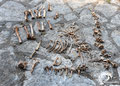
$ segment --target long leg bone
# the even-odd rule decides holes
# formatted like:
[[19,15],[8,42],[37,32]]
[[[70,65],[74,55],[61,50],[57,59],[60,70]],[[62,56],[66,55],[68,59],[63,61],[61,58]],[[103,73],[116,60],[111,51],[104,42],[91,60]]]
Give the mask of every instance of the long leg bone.
[[51,31],[53,28],[51,24],[50,25],[50,20],[48,20],[48,24]]
[[38,13],[38,17],[41,18],[42,18],[41,12],[42,6],[41,6]]
[[37,19],[38,17],[38,11],[35,9],[34,12]]
[[28,13],[30,12],[26,11],[24,13],[25,17],[24,17],[26,22],[28,22]]
[[22,42],[22,41],[18,30],[20,29],[16,26],[15,29],[16,34],[18,38],[20,45]]
[[47,17],[46,16],[46,11],[44,7],[43,12],[43,18]]
[[31,37],[28,31],[28,30],[27,26],[24,26],[24,30],[25,30],[27,35],[27,39],[31,39]]
[[40,24],[41,23],[37,21],[38,31],[41,31]]
[[31,39],[34,40],[35,38],[33,27],[31,22],[29,25],[30,25],[31,31]]
[[30,10],[28,10],[33,20],[34,19],[36,18],[34,16],[32,10],[28,9]]
[[51,5],[52,4],[48,3],[48,11],[52,11]]

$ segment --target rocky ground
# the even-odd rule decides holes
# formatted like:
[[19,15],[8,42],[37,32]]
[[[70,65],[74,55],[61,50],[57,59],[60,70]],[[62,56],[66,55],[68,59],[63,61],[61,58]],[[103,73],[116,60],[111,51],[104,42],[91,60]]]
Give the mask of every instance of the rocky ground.
[[[99,85],[108,86],[120,86],[120,53],[119,55],[120,49],[120,1],[118,0],[111,0],[111,3],[109,3],[104,0],[0,0],[0,65],[0,86],[56,86],[101,86]],[[91,47],[91,51],[90,52],[92,56],[83,53],[84,59],[84,63],[82,63],[80,58],[77,59],[74,63],[74,65],[71,61],[71,59],[77,56],[77,52],[75,52],[75,48],[74,47],[71,49],[71,53],[66,52],[66,53],[59,54],[51,52],[49,53],[46,48],[46,47],[50,40],[54,40],[58,39],[59,30],[61,30],[65,29],[69,26],[72,26],[73,24],[79,29],[77,33],[80,39],[80,41],[84,41],[88,43]],[[89,62],[89,60],[99,57],[100,53],[100,50],[94,46],[95,40],[93,36],[93,29],[95,26],[94,19],[91,14],[91,11],[88,9],[92,9],[96,13],[99,18],[99,22],[101,23],[102,39],[105,41],[104,46],[107,51],[111,53],[112,56],[108,59],[115,62],[119,65],[116,69],[111,67],[107,70],[104,68],[103,63],[95,62]],[[35,19],[30,21],[33,25],[35,33],[36,40],[27,40],[26,35],[26,34],[23,28],[19,28],[20,35],[22,39],[23,43],[19,45],[18,39],[13,28],[16,26],[20,27],[23,23],[27,25],[30,23],[25,22],[24,17],[24,11],[30,9],[34,10],[35,9],[36,9],[42,5],[46,7],[46,10],[49,2],[51,3],[52,7],[52,12],[47,12],[46,18],[44,19]],[[60,57],[62,61],[61,67],[65,66],[69,67],[74,66],[76,67],[80,64],[86,64],[88,68],[85,73],[80,74],[80,76],[74,73],[72,77],[66,76],[64,73],[61,77],[59,74],[60,73],[56,74],[53,72],[45,72],[44,67],[48,65],[52,65],[52,64],[56,57]],[[42,38],[42,43],[39,50],[33,58],[37,58],[40,62],[36,66],[32,74],[31,75],[30,71],[34,62],[31,58],[30,60],[29,57],[36,47],[38,43]],[[45,24],[45,28],[46,32],[43,36],[37,29],[36,21],[43,21]],[[22,70],[17,67],[18,63],[20,60],[28,62],[27,68],[26,70]],[[51,20],[50,21],[53,26],[53,30],[49,30],[49,28],[47,24],[47,20]],[[54,17],[56,12],[59,12],[59,17],[56,21],[52,18]],[[109,81],[105,79],[110,78]]]

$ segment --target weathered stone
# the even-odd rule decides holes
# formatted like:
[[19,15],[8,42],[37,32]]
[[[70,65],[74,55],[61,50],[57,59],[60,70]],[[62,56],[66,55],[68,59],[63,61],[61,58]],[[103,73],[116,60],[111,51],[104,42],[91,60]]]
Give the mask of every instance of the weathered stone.
[[1,62],[0,71],[0,78],[1,78],[0,82],[0,86],[8,86],[15,85],[13,86],[17,85],[19,86],[23,83],[20,82],[20,80],[22,76],[22,75],[18,77],[18,74],[17,73],[21,74],[20,73],[19,71],[18,73],[16,69],[17,61],[15,61],[16,57],[14,52],[14,48],[10,46],[10,47],[5,48],[0,50],[0,64]]
[[75,14],[71,13],[68,14],[63,17],[68,21],[75,19],[77,19],[77,16]]
[[7,42],[7,38],[9,37],[10,33],[9,31],[1,31],[0,34],[0,44]]
[[120,46],[120,31],[116,30],[114,30],[111,35],[113,39],[118,46]]
[[12,23],[11,22],[7,22],[9,23],[6,23],[6,28],[10,29],[12,27]]
[[120,67],[117,68],[117,69],[119,76],[119,81],[120,79]]
[[3,4],[0,8],[0,21],[23,21],[24,19],[24,14],[25,8],[22,4],[12,1],[7,1],[7,2]]
[[92,16],[90,10],[86,9],[82,11],[80,15],[80,19],[76,22],[79,22],[85,25],[92,25],[90,24],[94,25],[94,21]]
[[43,1],[41,0],[32,0],[29,4],[34,6]]
[[113,6],[110,4],[99,4],[95,7],[95,11],[96,10],[102,13],[102,15],[103,13],[105,17],[110,17],[116,13],[114,12],[116,12],[118,7],[114,6]]
[[27,41],[22,44],[18,46],[17,47],[18,51],[27,52],[32,53],[35,49],[36,48],[38,43],[34,41]]
[[110,23],[106,24],[107,29],[115,29],[117,27],[113,24],[108,24]]
[[95,39],[93,36],[93,31],[94,27],[90,27],[88,28],[82,28],[82,35],[81,33],[82,37],[83,39],[84,37],[84,40],[88,43],[92,45],[94,45]]
[[66,0],[66,1],[72,9],[76,9],[81,7],[89,3],[93,3],[98,1],[96,0]]
[[111,0],[110,4],[111,3],[112,3],[120,6],[120,1],[118,0]]
[[120,25],[120,14],[115,15],[111,20],[112,25],[113,24]]

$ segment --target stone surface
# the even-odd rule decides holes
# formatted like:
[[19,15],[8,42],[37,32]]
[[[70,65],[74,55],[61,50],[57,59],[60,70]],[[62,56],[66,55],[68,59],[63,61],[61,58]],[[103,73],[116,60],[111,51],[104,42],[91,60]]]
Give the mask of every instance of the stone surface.
[[77,17],[75,14],[71,13],[68,14],[63,17],[68,21],[78,18]]
[[120,31],[116,30],[115,29],[112,33],[112,35],[111,35],[113,39],[118,46],[120,46]]
[[[22,4],[15,2],[11,1],[7,1],[7,2],[3,4],[0,8],[0,21],[23,21],[24,19],[24,14],[25,8]],[[9,8],[10,8],[10,9],[9,10]]]
[[[106,0],[0,0],[0,64],[1,62],[0,71],[0,86],[49,86],[47,85],[54,86],[68,86],[66,85],[73,86],[101,86],[99,85],[108,86],[119,86],[120,76],[120,56],[119,52],[120,42],[120,31],[119,29],[120,25],[119,4],[117,0],[111,0],[111,4],[107,3]],[[99,17],[99,21],[101,24],[102,39],[106,42],[103,44],[105,48],[112,57],[110,58],[104,58],[106,59],[110,59],[118,64],[118,68],[114,68],[110,67],[107,71],[104,67],[105,62],[93,62],[90,60],[100,59],[101,55],[101,50],[94,46],[95,41],[95,37],[93,37],[93,30],[95,26],[94,18],[93,18],[89,9],[95,11],[97,16]],[[54,61],[58,56],[62,62],[59,66],[54,66],[54,68],[70,67],[79,67],[77,66],[85,64],[88,68],[83,72],[79,75],[75,72],[71,78],[70,76],[70,70],[67,77],[64,70],[64,74],[60,76],[60,72],[55,75],[55,71],[51,71],[47,72],[44,69],[45,66],[52,66]],[[74,40],[73,40],[67,35],[61,37],[58,35],[63,34],[62,30],[66,30],[72,26],[77,29],[78,29],[75,33],[79,39],[79,43],[83,42],[87,42],[91,49],[89,52],[81,52],[81,57],[78,57],[78,53],[76,49],[78,46],[74,44]],[[45,7],[46,11],[46,18],[38,19],[32,19],[28,22],[24,22],[24,11],[27,9],[37,9],[41,6]],[[64,41],[68,41],[68,48],[62,53],[49,52],[46,48],[50,40],[57,41],[55,40]],[[22,26],[23,24],[27,26],[30,33],[29,23],[32,23],[34,29],[36,40],[27,40],[26,33]],[[19,61],[27,61],[27,70],[22,70],[17,67]],[[15,25],[19,27],[20,36],[23,42],[22,44],[19,44],[18,39],[14,30]],[[39,32],[37,26],[36,21],[43,22],[45,27],[45,32]],[[32,60],[28,58],[33,52],[42,38],[42,42],[39,49],[35,54]],[[35,67],[32,75],[30,72],[34,63],[36,62],[36,59],[40,61]],[[52,11],[48,13],[48,3],[50,3],[52,7]],[[53,30],[50,30],[47,21],[49,20],[53,27]],[[57,11],[59,14],[59,18],[55,20],[53,19]],[[113,77],[109,80],[105,80],[108,78],[107,76]],[[51,45],[55,45],[52,42]],[[76,59],[73,63],[73,61],[76,57]],[[71,48],[71,44],[73,44]],[[72,30],[67,30],[70,31]],[[57,46],[58,48],[58,43]]]
[[117,70],[119,75],[119,81],[120,79],[120,68],[119,66]]
[[0,44],[7,42],[7,38],[9,37],[10,33],[9,31],[1,31],[0,34]]
[[95,7],[95,11],[96,10],[102,13],[102,15],[103,13],[105,17],[110,17],[115,14],[116,10],[117,12],[117,7],[116,6],[112,6],[109,4],[99,4]]
[[111,20],[112,25],[113,24],[120,25],[120,15],[119,14],[115,15]]
[[86,9],[84,10],[80,13],[80,19],[77,21],[80,22],[85,25],[91,25],[92,24],[93,26],[94,22],[93,18],[90,11],[91,10]]

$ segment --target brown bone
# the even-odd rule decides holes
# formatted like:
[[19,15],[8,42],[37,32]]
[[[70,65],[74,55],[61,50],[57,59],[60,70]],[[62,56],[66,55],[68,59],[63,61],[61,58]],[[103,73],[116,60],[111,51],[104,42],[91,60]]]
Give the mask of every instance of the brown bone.
[[52,4],[48,3],[48,11],[52,11],[51,5]]
[[28,30],[27,26],[24,26],[24,30],[25,30],[27,35],[27,39],[31,39],[31,37],[28,31]]
[[38,11],[35,9],[34,12],[37,19],[38,17]]
[[33,27],[31,22],[29,25],[30,25],[31,31],[31,39],[34,40],[35,38]]
[[34,16],[32,10],[28,9],[30,10],[28,10],[33,20],[34,19],[36,18]]
[[28,22],[28,16],[29,12],[27,11],[24,12],[25,17],[25,21]]
[[48,24],[51,31],[53,28],[50,22],[50,20],[48,20]]
[[18,30],[20,29],[16,26],[15,29],[16,34],[18,38],[20,45],[22,42],[22,41]]

